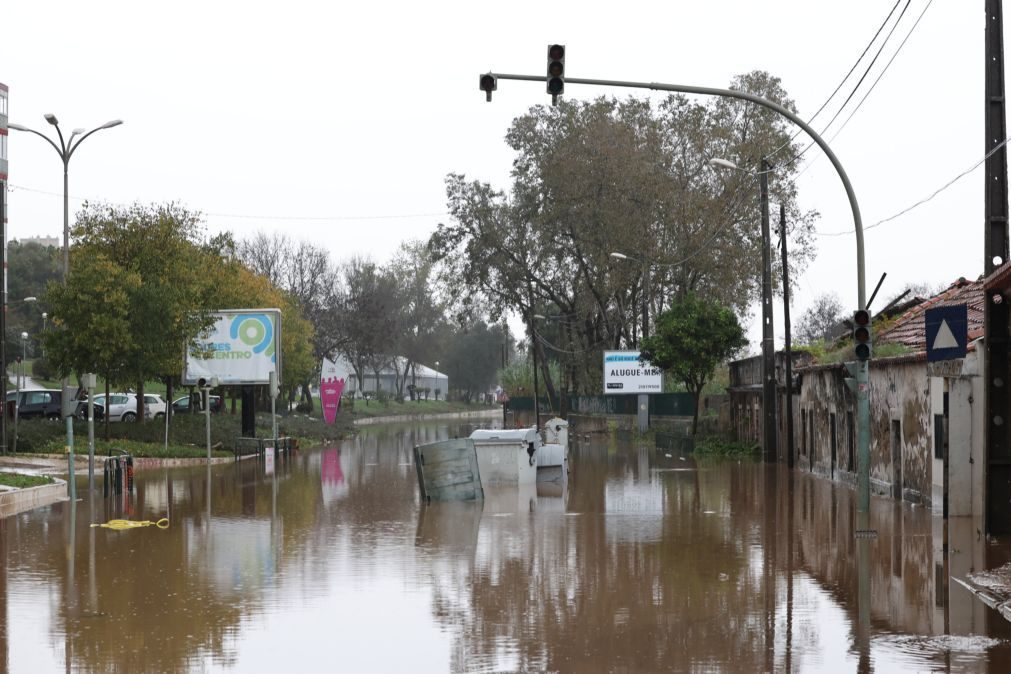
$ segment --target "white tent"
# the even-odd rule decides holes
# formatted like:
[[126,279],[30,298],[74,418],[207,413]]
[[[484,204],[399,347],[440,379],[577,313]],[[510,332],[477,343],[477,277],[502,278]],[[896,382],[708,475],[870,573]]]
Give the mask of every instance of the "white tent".
[[[359,389],[359,383],[353,366],[344,358],[339,358],[334,361],[339,376],[347,379],[346,391],[357,396],[362,392],[374,392],[378,389],[390,393],[397,391],[397,371],[391,364],[379,369],[378,382],[375,372],[368,368],[363,372],[361,392]],[[429,398],[435,398],[437,388],[439,399],[445,398],[448,388],[448,376],[420,363],[415,363],[412,369],[403,374],[408,362],[405,357],[397,357],[400,371],[405,378],[404,389],[404,397],[409,397],[407,386],[413,384],[418,390],[429,389]]]

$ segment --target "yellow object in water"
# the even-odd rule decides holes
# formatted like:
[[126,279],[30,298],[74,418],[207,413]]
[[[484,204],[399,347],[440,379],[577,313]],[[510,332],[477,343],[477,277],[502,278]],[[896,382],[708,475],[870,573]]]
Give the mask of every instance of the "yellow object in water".
[[124,530],[152,526],[156,526],[161,529],[166,529],[170,526],[168,518],[162,518],[156,522],[150,521],[139,521],[119,519],[114,519],[104,523],[97,523],[91,524],[91,528],[98,527],[107,528],[117,530]]

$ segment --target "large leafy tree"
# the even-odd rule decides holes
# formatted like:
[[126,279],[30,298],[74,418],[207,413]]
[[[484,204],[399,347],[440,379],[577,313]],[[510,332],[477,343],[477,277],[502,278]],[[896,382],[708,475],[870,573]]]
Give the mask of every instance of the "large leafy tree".
[[[815,214],[799,211],[792,179],[796,168],[787,159],[800,150],[784,120],[769,111],[731,99],[694,100],[672,95],[658,104],[636,99],[606,99],[536,107],[514,121],[505,140],[516,153],[508,192],[454,173],[446,179],[451,222],[442,224],[429,241],[459,312],[486,311],[493,319],[508,311],[520,312],[530,327],[534,316],[550,309],[565,317],[572,329],[563,346],[579,360],[568,367],[575,390],[596,390],[599,383],[599,349],[635,345],[643,300],[654,317],[669,306],[671,300],[693,292],[712,297],[742,313],[759,294],[761,245],[757,179],[745,172],[717,172],[709,164],[710,158],[728,158],[748,170],[766,156],[779,165],[771,180],[772,197],[786,206],[794,269],[802,268],[812,253],[811,236]],[[738,77],[731,85],[794,107],[777,79],[761,71]],[[547,390],[553,387],[546,359],[538,353]],[[622,252],[638,260],[616,261],[610,253]]]
[[641,356],[682,383],[694,398],[692,434],[696,433],[700,395],[705,385],[713,375],[717,366],[732,357],[748,342],[733,310],[715,301],[693,294],[687,294],[674,300],[671,306],[657,318],[656,333],[641,341]]
[[[46,336],[47,353],[52,353],[53,365],[61,374],[104,367],[108,381],[115,385],[136,385],[138,393],[137,420],[144,420],[143,399],[144,381],[181,372],[184,348],[209,322],[215,288],[204,270],[213,266],[218,258],[215,249],[200,242],[202,231],[198,215],[176,204],[120,206],[84,204],[72,233],[76,242],[71,251],[71,268],[65,289],[52,283],[46,299],[53,308],[55,329]],[[86,341],[91,340],[116,353],[116,363],[97,361]],[[100,286],[109,299],[95,298],[95,288],[103,269],[107,276]],[[125,324],[126,337],[112,343]],[[75,302],[82,304],[76,309],[70,306]]]

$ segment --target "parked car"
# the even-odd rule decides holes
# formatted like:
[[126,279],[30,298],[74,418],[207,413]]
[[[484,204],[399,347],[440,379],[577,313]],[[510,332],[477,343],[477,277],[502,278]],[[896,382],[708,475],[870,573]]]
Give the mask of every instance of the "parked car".
[[9,391],[7,395],[8,404],[17,400],[18,417],[22,419],[38,418],[61,419],[61,412],[62,391],[58,389],[36,389],[34,390],[21,390],[19,400],[17,391]]
[[[181,414],[190,413],[191,400],[190,396],[185,396],[176,399],[172,404],[173,414]],[[224,407],[224,399],[220,396],[210,395],[210,410],[212,414],[220,413]],[[196,412],[202,412],[202,406],[199,401],[199,397],[197,397],[198,401],[197,405]]]
[[110,421],[132,421],[136,419],[137,399],[135,394],[131,393],[114,393],[109,396],[108,406],[106,403],[106,398],[104,394],[94,396],[95,419],[104,419],[105,413],[108,412]]
[[167,405],[166,401],[159,395],[153,394],[145,394],[144,400],[145,412],[145,418],[150,419],[159,419],[165,416]]

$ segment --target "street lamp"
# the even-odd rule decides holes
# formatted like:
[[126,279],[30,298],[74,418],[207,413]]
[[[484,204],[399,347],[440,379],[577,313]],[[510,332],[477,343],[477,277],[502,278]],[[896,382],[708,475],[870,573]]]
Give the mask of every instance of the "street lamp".
[[643,287],[642,316],[642,339],[649,337],[649,305],[650,265],[647,261],[618,252],[611,252],[609,257],[620,260],[631,260],[639,262],[643,265],[642,271]]
[[26,388],[26,383],[24,371],[26,356],[26,348],[27,340],[29,336],[27,332],[21,332],[22,350],[22,357],[20,365],[21,388]]
[[75,151],[86,138],[98,131],[114,127],[123,124],[122,120],[112,120],[87,132],[81,128],[74,129],[65,141],[56,116],[52,114],[43,115],[47,122],[55,127],[58,139],[59,145],[42,133],[33,129],[14,123],[9,123],[8,128],[24,132],[32,133],[44,139],[56,150],[60,157],[64,168],[64,217],[63,240],[63,257],[62,274],[64,283],[69,272],[69,215],[68,174],[69,162]]
[[[772,166],[763,158],[761,162],[761,169],[758,173],[760,192],[762,247],[762,325],[763,331],[762,348],[763,406],[763,440],[765,459],[773,462],[777,456],[777,437],[775,403],[776,392],[775,371],[775,355],[773,325],[772,292],[771,239],[769,217],[768,175]],[[708,163],[715,168],[739,170],[750,175],[756,174],[740,168],[732,161],[713,157]],[[788,379],[788,389],[787,396],[791,394]]]
[[[69,137],[65,141],[56,116],[49,113],[44,115],[47,122],[55,128],[59,144],[40,132],[14,123],[8,123],[8,128],[37,135],[45,140],[56,150],[63,164],[63,251],[62,282],[66,284],[69,273],[69,209],[68,172],[70,159],[85,139],[98,131],[115,127],[123,123],[120,119],[111,120],[89,131],[82,128],[74,128]],[[67,414],[66,419],[66,434],[68,454],[68,491],[72,499],[77,495],[74,485],[73,427],[72,414]],[[61,385],[64,411],[69,408],[70,389],[69,378],[64,377]],[[3,281],[6,287],[6,268]]]

